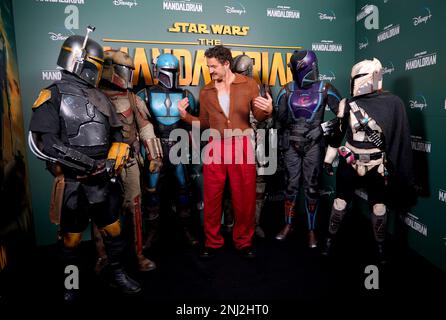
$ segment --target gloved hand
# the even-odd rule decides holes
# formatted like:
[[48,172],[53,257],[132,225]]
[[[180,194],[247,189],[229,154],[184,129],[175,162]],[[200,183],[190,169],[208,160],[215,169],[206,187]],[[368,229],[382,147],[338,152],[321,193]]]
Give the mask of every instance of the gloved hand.
[[323,165],[325,171],[327,175],[332,176],[334,175],[334,171],[333,167],[331,163],[328,163],[324,162]]
[[158,158],[150,160],[149,167],[149,172],[151,173],[155,173],[160,172],[160,170],[163,164],[162,162],[162,158]]
[[313,141],[317,141],[322,135],[322,128],[319,126],[316,127],[308,132],[305,137]]
[[127,168],[131,167],[136,164],[137,164],[137,160],[136,157],[134,158],[129,158],[129,161],[128,159],[125,165],[125,168]]

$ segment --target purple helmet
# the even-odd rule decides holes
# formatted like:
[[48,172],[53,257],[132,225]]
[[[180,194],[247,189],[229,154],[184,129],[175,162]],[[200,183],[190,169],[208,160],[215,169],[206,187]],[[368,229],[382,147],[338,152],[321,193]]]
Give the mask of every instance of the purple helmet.
[[312,51],[308,50],[303,50],[301,51],[294,51],[294,52],[290,59],[290,63],[288,65],[291,70],[293,76],[293,80],[296,81],[299,87],[304,87],[315,82],[319,80],[319,76],[318,65],[316,54]]

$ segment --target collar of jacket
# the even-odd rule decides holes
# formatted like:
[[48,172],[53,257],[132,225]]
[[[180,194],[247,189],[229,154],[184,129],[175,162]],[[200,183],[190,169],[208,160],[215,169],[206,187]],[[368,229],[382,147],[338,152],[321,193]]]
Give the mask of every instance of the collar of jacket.
[[[235,78],[232,84],[235,84],[246,83],[248,78],[245,76],[235,73]],[[204,87],[203,90],[210,90],[215,89],[215,81],[212,81]]]

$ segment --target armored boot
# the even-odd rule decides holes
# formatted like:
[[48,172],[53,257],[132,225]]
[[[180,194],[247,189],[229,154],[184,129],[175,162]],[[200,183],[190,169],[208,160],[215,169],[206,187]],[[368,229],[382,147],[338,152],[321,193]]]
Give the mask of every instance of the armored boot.
[[283,229],[276,235],[276,239],[280,241],[284,241],[294,230],[293,224],[294,220],[294,205],[295,207],[294,201],[290,200],[285,200],[284,210],[285,212],[285,221],[286,223]]
[[377,244],[377,259],[379,264],[385,264],[387,259],[384,244],[385,240],[387,220],[387,216],[386,207],[382,204],[374,204],[373,211],[371,215],[371,219],[375,240]]
[[193,246],[198,245],[198,243],[199,243],[197,239],[194,235],[192,229],[192,224],[191,217],[181,217],[181,223],[184,237],[188,245]]
[[144,238],[143,243],[143,249],[146,250],[152,248],[155,243],[157,242],[158,238],[159,221],[159,217],[154,218],[156,219],[145,219],[145,233],[143,237]]
[[143,255],[143,244],[142,223],[142,219],[140,197],[138,196],[134,198],[134,206],[130,207],[132,215],[133,225],[133,229],[132,236],[135,248],[136,258],[137,263],[139,271],[145,272],[150,271],[156,269],[156,264],[152,261],[147,258]]
[[308,233],[308,244],[309,248],[316,248],[317,246],[317,241],[316,236],[314,230],[310,230]]
[[158,239],[159,221],[159,214],[160,210],[159,203],[159,198],[157,194],[155,189],[151,189],[144,192],[143,203],[143,209],[144,225],[143,246],[143,250],[151,249]]
[[65,247],[62,240],[59,244],[59,251],[60,259],[62,263],[62,271],[65,277],[63,282],[64,286],[63,291],[63,301],[70,304],[78,302],[80,296],[79,291],[78,283],[75,283],[76,278],[71,281],[67,277],[66,271],[67,266],[79,266],[78,251],[77,247]]
[[109,258],[110,264],[105,270],[106,280],[111,287],[116,288],[122,293],[127,294],[135,294],[141,291],[139,283],[129,277],[122,267],[120,261],[125,244],[121,237],[117,236],[118,237],[104,237],[104,241],[105,247]]
[[180,200],[177,206],[178,213],[180,220],[181,226],[183,230],[183,235],[185,240],[188,245],[193,246],[197,245],[198,241],[193,232],[192,219],[190,210],[189,205],[189,198],[185,191],[180,192]]
[[308,236],[308,244],[309,248],[316,248],[317,246],[317,240],[315,232],[315,228],[316,216],[318,205],[318,200],[313,198],[306,198],[306,207],[308,222],[308,227],[309,231]]
[[109,265],[110,271],[109,269],[108,282],[110,287],[118,289],[121,293],[130,295],[139,293],[141,290],[139,283],[129,277],[119,264],[112,263]]
[[321,252],[323,256],[328,256],[332,255],[334,238],[338,231],[341,223],[345,215],[346,211],[346,202],[340,198],[336,198],[333,205],[329,220],[329,234],[325,240],[325,242]]
[[98,228],[97,228],[96,224],[93,223],[92,229],[93,237],[95,244],[97,256],[96,263],[94,269],[94,270],[96,274],[100,274],[102,271],[108,264],[109,263],[101,233],[100,233]]
[[256,209],[255,218],[256,222],[255,235],[260,238],[265,238],[265,234],[263,230],[260,225],[260,217],[263,207],[264,201],[263,199],[261,200],[256,200]]

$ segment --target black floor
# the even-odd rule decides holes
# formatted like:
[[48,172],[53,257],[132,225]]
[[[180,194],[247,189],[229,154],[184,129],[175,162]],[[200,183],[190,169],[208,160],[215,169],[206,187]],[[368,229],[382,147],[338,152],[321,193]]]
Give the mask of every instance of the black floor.
[[[262,221],[268,238],[256,241],[257,259],[250,261],[240,256],[235,251],[228,236],[225,248],[212,261],[203,261],[198,258],[199,248],[191,248],[184,245],[178,228],[169,220],[165,221],[162,228],[163,234],[157,249],[152,251],[150,257],[157,263],[158,269],[147,273],[140,273],[129,263],[130,274],[142,284],[144,292],[135,297],[124,297],[110,289],[91,271],[94,263],[94,248],[92,242],[84,242],[81,247],[84,257],[80,277],[82,299],[76,308],[93,305],[108,309],[130,304],[135,308],[142,307],[148,310],[157,310],[169,318],[176,316],[177,307],[205,305],[210,304],[218,306],[222,303],[264,304],[269,306],[269,318],[275,318],[279,314],[287,314],[299,307],[323,310],[326,305],[350,306],[355,302],[375,308],[381,302],[400,306],[396,301],[406,301],[409,307],[412,303],[428,303],[439,306],[445,302],[446,274],[412,251],[390,237],[388,264],[379,267],[379,290],[366,290],[364,284],[366,278],[365,267],[376,264],[374,253],[374,245],[368,220],[359,214],[348,214],[337,239],[334,258],[321,257],[318,249],[307,249],[305,227],[299,227],[288,241],[281,243],[273,238],[281,224],[274,218],[278,213],[265,208],[266,215]],[[12,271],[0,273],[2,283],[0,305],[25,305],[31,302],[43,305],[60,305],[62,279],[58,270],[56,246],[39,248]]]

